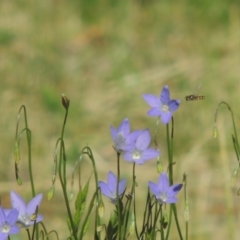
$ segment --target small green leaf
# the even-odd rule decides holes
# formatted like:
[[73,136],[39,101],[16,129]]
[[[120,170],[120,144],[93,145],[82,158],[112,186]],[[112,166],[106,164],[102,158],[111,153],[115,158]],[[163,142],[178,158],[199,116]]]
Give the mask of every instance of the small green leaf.
[[75,208],[76,212],[74,216],[74,222],[75,226],[78,226],[80,222],[81,218],[86,206],[86,201],[89,188],[90,177],[89,179],[84,187],[82,191],[79,191],[77,198],[75,202]]

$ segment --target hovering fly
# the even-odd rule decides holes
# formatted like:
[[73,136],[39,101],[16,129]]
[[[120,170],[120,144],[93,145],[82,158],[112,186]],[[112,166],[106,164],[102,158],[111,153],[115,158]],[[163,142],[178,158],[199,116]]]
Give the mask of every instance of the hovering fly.
[[201,100],[205,99],[205,96],[198,96],[197,94],[201,86],[201,84],[198,84],[198,85],[193,95],[189,95],[185,97],[186,99],[186,101]]

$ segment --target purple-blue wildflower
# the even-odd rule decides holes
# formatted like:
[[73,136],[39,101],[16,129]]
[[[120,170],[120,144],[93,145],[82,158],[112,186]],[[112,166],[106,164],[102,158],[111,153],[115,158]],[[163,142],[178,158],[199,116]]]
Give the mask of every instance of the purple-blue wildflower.
[[149,94],[144,94],[143,97],[146,102],[152,107],[148,112],[147,114],[150,116],[160,116],[163,124],[167,124],[171,119],[173,112],[177,110],[180,104],[180,101],[178,100],[170,100],[170,94],[167,84],[162,90],[161,95],[160,93],[160,98],[157,96]]
[[130,133],[130,124],[128,118],[125,118],[120,125],[118,129],[116,129],[112,126],[110,126],[110,129],[113,141],[114,141],[114,146],[117,152],[120,152],[125,151],[132,147],[133,144],[136,139],[141,132],[141,130],[133,131],[135,132]]
[[160,154],[161,153],[157,150],[150,148],[148,148],[150,144],[151,140],[151,136],[149,130],[147,129],[145,130],[143,130],[137,138],[135,143],[133,147],[124,153],[124,159],[130,162],[134,162],[137,164],[142,164],[147,160],[149,160],[158,157]]
[[175,184],[171,186],[169,186],[169,180],[167,174],[164,172],[162,172],[159,177],[157,184],[154,183],[150,181],[149,182],[148,184],[150,189],[155,196],[157,200],[160,204],[171,203],[176,203],[177,201],[176,195],[180,190],[182,188],[182,184]]
[[17,209],[19,212],[18,218],[17,222],[21,224],[23,227],[27,228],[35,223],[39,222],[43,220],[43,216],[39,214],[36,215],[36,211],[37,207],[39,207],[42,200],[42,194],[37,194],[39,195],[35,196],[27,205],[21,197],[20,195],[13,191],[11,191],[10,194],[11,199],[12,207]]
[[18,218],[19,213],[17,209],[12,209],[7,211],[7,213],[0,205],[0,240],[4,240],[8,238],[9,235],[16,234],[20,232],[20,230],[18,226],[16,226],[16,222]]
[[[104,181],[99,181],[99,186],[101,190],[102,194],[109,198],[113,204],[116,204],[117,196],[117,176],[115,176],[113,172],[110,171],[108,174],[108,176],[107,183],[103,182]],[[123,193],[126,187],[126,179],[123,179],[119,182],[118,187],[118,196],[121,196]]]

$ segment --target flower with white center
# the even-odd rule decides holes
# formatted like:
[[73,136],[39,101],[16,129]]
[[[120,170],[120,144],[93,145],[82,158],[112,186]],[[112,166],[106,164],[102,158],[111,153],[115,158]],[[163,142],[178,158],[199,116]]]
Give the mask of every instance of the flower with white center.
[[112,125],[110,128],[111,133],[113,141],[114,141],[114,146],[117,152],[120,152],[125,151],[130,148],[131,148],[134,143],[134,142],[138,136],[141,132],[141,130],[133,131],[135,132],[130,133],[130,124],[128,118],[125,118],[120,125],[118,129],[115,129]]
[[134,162],[137,164],[142,164],[147,160],[153,159],[159,156],[160,154],[161,153],[157,150],[150,148],[148,148],[150,144],[151,140],[151,138],[150,133],[148,129],[144,130],[143,130],[137,138],[134,146],[130,149],[124,153],[124,159],[130,162]]
[[9,211],[5,212],[0,205],[0,240],[4,240],[8,238],[9,235],[16,234],[20,232],[20,230],[18,226],[16,226],[16,222],[18,218],[18,215],[19,213],[17,209],[7,210]]
[[12,207],[17,209],[19,212],[19,214],[17,222],[21,224],[23,227],[27,228],[32,225],[36,222],[37,223],[43,220],[43,216],[39,214],[36,214],[37,207],[39,207],[42,200],[42,194],[37,194],[39,195],[35,196],[27,205],[21,197],[20,195],[13,191],[11,191],[10,195],[11,199]]
[[155,196],[157,200],[160,204],[172,203],[176,203],[177,201],[176,195],[180,190],[182,188],[182,184],[175,184],[171,186],[169,186],[169,180],[167,174],[164,172],[163,171],[159,177],[158,182],[157,184],[156,184],[150,181],[149,182],[148,184],[150,189]]
[[177,110],[180,104],[180,101],[178,100],[170,100],[170,94],[167,84],[162,90],[161,95],[160,93],[160,98],[157,96],[149,94],[144,94],[143,97],[146,102],[152,107],[148,112],[147,114],[150,116],[157,116],[161,117],[163,124],[167,124],[171,119],[173,112]]
[[[114,173],[110,171],[108,174],[108,176],[107,183],[103,182],[104,181],[99,181],[99,186],[101,190],[102,194],[109,198],[113,204],[116,204],[117,196],[117,178],[114,174]],[[119,182],[118,187],[118,194],[120,197],[123,193],[126,187],[126,179],[123,179]]]

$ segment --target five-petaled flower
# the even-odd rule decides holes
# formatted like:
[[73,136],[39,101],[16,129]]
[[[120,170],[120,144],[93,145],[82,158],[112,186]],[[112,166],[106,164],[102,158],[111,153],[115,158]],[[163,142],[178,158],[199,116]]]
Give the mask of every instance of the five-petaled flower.
[[21,197],[20,195],[13,191],[11,191],[10,195],[11,199],[12,207],[17,209],[19,212],[18,218],[17,222],[21,224],[23,227],[27,228],[35,223],[42,221],[43,217],[42,215],[38,214],[36,214],[37,206],[38,208],[42,200],[42,194],[37,194],[39,195],[35,196],[27,205]]
[[180,101],[178,100],[170,100],[170,94],[167,84],[162,90],[161,95],[160,93],[160,98],[157,96],[149,94],[144,94],[143,97],[146,102],[152,107],[148,112],[147,114],[150,116],[157,116],[161,117],[163,124],[167,124],[171,119],[172,115],[173,112],[177,110],[180,104]]
[[125,151],[132,147],[136,139],[139,135],[141,132],[141,130],[133,131],[135,132],[130,133],[130,124],[128,118],[125,118],[120,125],[118,129],[116,129],[112,126],[110,126],[110,129],[113,141],[114,141],[114,146],[117,152]]
[[177,202],[176,194],[179,192],[182,187],[182,184],[175,184],[171,186],[169,186],[169,180],[167,174],[164,172],[162,172],[159,177],[158,182],[157,184],[154,183],[150,181],[149,182],[148,184],[150,189],[155,196],[157,200],[160,204],[170,203],[174,203]]
[[4,210],[0,205],[0,239],[3,240],[7,239],[9,235],[14,234],[16,234],[20,232],[20,230],[18,226],[16,226],[16,222],[18,218],[19,213],[17,209],[13,209],[6,212]]
[[[114,173],[110,171],[108,174],[108,176],[107,183],[100,181],[99,182],[99,186],[101,190],[102,194],[109,198],[113,204],[116,204],[117,202],[117,178],[114,174]],[[119,182],[118,187],[118,196],[121,196],[123,193],[126,187],[126,179],[123,179]]]
[[144,130],[143,130],[137,138],[135,143],[133,147],[129,150],[124,153],[124,159],[130,162],[134,162],[137,164],[142,164],[147,160],[149,160],[157,157],[161,154],[160,153],[159,151],[148,147],[151,141],[151,138],[150,133],[148,129]]

